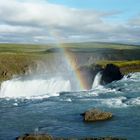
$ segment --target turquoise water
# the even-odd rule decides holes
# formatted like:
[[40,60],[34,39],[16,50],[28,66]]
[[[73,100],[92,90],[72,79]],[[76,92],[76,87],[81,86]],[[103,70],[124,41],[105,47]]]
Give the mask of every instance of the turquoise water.
[[[79,137],[102,136],[115,136],[127,138],[129,140],[139,140],[140,134],[140,73],[133,73],[128,79],[126,76],[121,80],[110,84],[104,87],[99,86],[90,91],[69,92],[70,86],[68,81],[61,81],[62,87],[61,85],[58,89],[54,89],[55,93],[49,89],[56,87],[60,84],[56,82],[47,87],[51,93],[45,93],[46,88],[42,88],[49,82],[42,82],[41,85],[38,85],[41,89],[38,96],[34,96],[30,94],[29,98],[27,92],[32,92],[33,85],[36,84],[37,85],[36,81],[31,81],[32,86],[30,90],[26,90],[26,85],[25,80],[23,84],[25,84],[22,88],[20,81],[9,81],[8,83],[4,83],[1,88],[0,109],[0,140],[14,140],[18,136],[27,133],[39,131],[35,133],[48,133],[54,136],[61,137]],[[90,108],[98,108],[103,110],[112,112],[114,116],[111,120],[103,122],[89,123],[84,123],[82,116],[79,115]],[[60,92],[63,85],[65,92]],[[9,96],[14,95],[15,92],[15,98]],[[21,89],[22,94],[18,93]],[[22,95],[22,98],[16,95]],[[11,91],[11,94],[8,92]],[[30,85],[30,83],[27,84]],[[26,97],[23,96],[26,95]]]

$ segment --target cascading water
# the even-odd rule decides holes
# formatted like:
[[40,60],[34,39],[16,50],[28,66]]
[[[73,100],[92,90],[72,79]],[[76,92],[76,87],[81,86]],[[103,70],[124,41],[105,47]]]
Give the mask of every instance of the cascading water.
[[1,84],[0,98],[7,97],[15,98],[24,97],[32,97],[43,96],[47,97],[54,96],[58,96],[59,94],[59,92],[66,91],[70,91],[71,89],[70,81],[69,80],[65,80],[61,78],[55,77],[56,78],[44,79],[23,79],[25,80],[18,78],[19,79],[14,79],[6,81]]
[[[128,139],[133,140],[139,140],[139,134],[140,126],[138,125],[140,122],[140,95],[139,97],[140,89],[140,73],[135,73],[125,77],[121,80],[113,82],[103,87],[99,86],[99,88],[96,86],[100,85],[101,75],[103,74],[98,73],[95,78],[93,85],[94,89],[87,91],[82,91],[74,92],[70,80],[65,80],[71,78],[72,76],[64,77],[66,76],[42,75],[36,75],[14,79],[3,82],[1,86],[0,99],[0,140],[9,140],[14,139],[18,136],[26,133],[31,132],[37,129],[41,133],[47,133],[51,134],[55,136],[65,137],[69,136],[70,137],[80,137],[91,136],[91,137],[104,135],[102,136],[121,136]],[[93,125],[85,125],[79,115],[84,111],[92,107],[95,108],[100,108],[107,111],[112,112],[117,116],[115,121],[109,121],[107,124],[103,123],[101,128],[99,125],[101,124],[96,123]],[[61,91],[71,91],[73,92],[65,92],[60,94]],[[15,97],[13,98],[2,98],[4,97]],[[128,125],[131,124],[131,127]],[[105,131],[110,130],[112,131]]]
[[98,72],[95,77],[94,80],[92,87],[93,88],[95,88],[99,86],[101,81],[102,73],[103,72]]

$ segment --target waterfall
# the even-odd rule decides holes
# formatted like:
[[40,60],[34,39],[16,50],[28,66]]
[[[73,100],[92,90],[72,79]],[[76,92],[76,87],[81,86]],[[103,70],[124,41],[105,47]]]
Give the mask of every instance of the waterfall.
[[56,78],[44,79],[23,79],[17,78],[19,79],[14,79],[6,81],[5,81],[1,84],[0,97],[1,98],[8,97],[12,98],[29,97],[29,98],[32,97],[44,96],[47,97],[54,96],[58,96],[59,94],[59,92],[66,91],[70,91],[71,89],[70,81],[69,80],[65,80],[61,78],[55,77]]
[[102,76],[102,72],[101,71],[97,73],[94,79],[94,81],[92,87],[93,88],[98,87],[100,84]]

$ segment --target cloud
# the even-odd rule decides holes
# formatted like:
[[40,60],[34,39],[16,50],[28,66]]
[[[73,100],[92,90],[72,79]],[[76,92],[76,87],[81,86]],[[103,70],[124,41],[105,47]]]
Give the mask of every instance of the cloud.
[[128,24],[132,26],[135,26],[140,27],[140,14],[136,16],[128,21]]
[[2,20],[6,23],[25,25],[43,26],[62,27],[71,27],[75,26],[84,25],[92,23],[98,24],[99,21],[100,23],[100,17],[103,16],[107,16],[108,14],[109,13],[104,13],[93,11],[82,10],[78,10],[73,8],[69,8],[64,6],[47,3],[45,4],[37,3],[23,2],[19,2],[12,0],[13,1],[9,3],[4,1],[5,2],[0,3],[0,12],[1,20]]
[[33,1],[3,0],[5,1],[0,2],[0,42],[5,42],[38,43],[43,43],[52,42],[56,40],[59,40],[67,42],[72,41],[98,41],[129,42],[137,42],[140,29],[139,27],[135,28],[132,27],[132,24],[138,25],[140,21],[136,19],[134,23],[128,24],[124,22],[123,24],[119,23],[109,22],[111,21],[105,19],[111,18],[111,17],[121,13],[117,11],[113,11],[107,12],[103,11],[87,10],[71,8],[61,5],[52,4],[47,2],[40,2],[39,0]]

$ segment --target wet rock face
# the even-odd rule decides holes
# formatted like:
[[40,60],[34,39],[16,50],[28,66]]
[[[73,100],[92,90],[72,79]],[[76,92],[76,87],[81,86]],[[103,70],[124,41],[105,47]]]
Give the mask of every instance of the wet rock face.
[[84,81],[85,89],[89,89],[88,90],[92,88],[92,85],[96,75],[99,72],[101,72],[102,76],[101,77],[100,83],[101,85],[105,85],[112,82],[116,80],[119,80],[123,78],[123,76],[121,72],[119,67],[113,64],[107,64],[105,68],[101,68],[103,67],[99,65],[93,65],[89,67],[85,66],[81,67],[77,70],[80,75]]
[[85,87],[85,89],[87,89],[88,90],[92,88],[92,85],[95,77],[98,72],[103,70],[101,66],[99,65],[94,65],[96,66],[88,67],[84,67],[84,66],[79,68],[78,70],[77,70],[80,75],[80,78],[81,76],[84,83]]
[[84,116],[84,121],[86,122],[90,122],[103,121],[111,119],[113,115],[111,114],[113,113],[108,112],[104,112],[100,110],[96,109],[92,109],[90,110],[89,110],[82,114],[83,118]]
[[121,72],[120,73],[120,68],[117,66],[113,64],[107,64],[105,68],[102,72],[101,84],[103,85],[113,82],[111,81],[120,80],[124,77],[123,76]]

